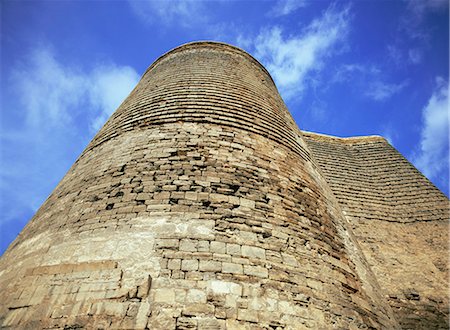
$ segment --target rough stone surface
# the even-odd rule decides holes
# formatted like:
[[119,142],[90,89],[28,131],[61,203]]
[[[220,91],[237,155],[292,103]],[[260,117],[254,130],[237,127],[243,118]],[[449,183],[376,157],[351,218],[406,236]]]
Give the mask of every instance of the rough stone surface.
[[[444,296],[442,287],[432,286],[425,292],[418,286],[410,286],[399,298],[386,297],[387,281],[400,278],[400,272],[379,277],[383,291],[374,275],[388,270],[400,243],[387,244],[390,233],[382,233],[383,228],[371,227],[362,219],[348,223],[348,209],[323,166],[323,160],[313,145],[308,146],[281,99],[269,74],[255,59],[236,47],[215,43],[192,43],[175,49],[159,58],[146,72],[137,86],[99,132],[36,214],[0,259],[0,323],[3,328],[43,328],[60,329],[89,328],[144,329],[393,329],[399,328],[388,300],[405,298],[410,305],[391,305],[404,311],[409,306],[427,307],[418,303],[435,295],[438,300]],[[369,253],[376,237],[388,262],[378,262],[376,253]],[[441,244],[433,261],[446,271],[447,265],[437,256],[447,248]],[[370,214],[369,204],[361,204],[361,213]],[[402,232],[401,239],[407,241],[412,232]],[[447,239],[436,234],[437,245]],[[405,225],[384,220],[384,224]],[[415,251],[411,244],[408,259]]]
[[303,136],[319,164],[357,238],[362,249],[383,290],[384,295],[392,307],[401,326],[406,329],[449,329],[448,245],[449,241],[449,202],[446,196],[418,171],[382,137],[337,138],[303,131]]

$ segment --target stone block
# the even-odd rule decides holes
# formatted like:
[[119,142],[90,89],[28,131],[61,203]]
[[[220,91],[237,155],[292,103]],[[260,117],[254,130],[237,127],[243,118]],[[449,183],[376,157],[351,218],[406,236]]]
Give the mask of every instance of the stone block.
[[199,263],[200,262],[196,259],[192,260],[182,260],[181,266],[181,270],[186,271],[197,271],[198,269]]
[[215,318],[199,318],[198,321],[198,328],[199,330],[204,329],[224,330],[226,329],[226,325],[224,320],[219,320]]
[[261,248],[253,246],[243,245],[242,248],[242,256],[250,258],[255,258],[264,259],[266,258],[265,254],[265,250]]
[[185,192],[177,191],[172,191],[170,195],[170,198],[175,199],[184,199],[185,197]]
[[177,270],[181,269],[181,259],[169,259],[167,264],[167,268],[173,270]]
[[149,212],[160,212],[171,209],[170,208],[170,205],[166,204],[152,204],[147,206],[146,210]]
[[222,272],[227,273],[239,274],[243,274],[243,267],[241,264],[237,264],[225,262],[223,262],[222,265]]
[[210,272],[220,272],[222,269],[222,264],[220,261],[204,260],[200,260],[199,266],[199,270],[201,271]]
[[210,250],[210,243],[209,241],[201,240],[203,241],[198,241],[197,248],[198,251],[201,252],[209,252]]
[[210,315],[214,315],[214,306],[209,304],[203,303],[193,303],[184,307],[182,311],[182,315],[187,316]]
[[213,280],[209,282],[208,286],[211,292],[217,294],[230,294],[239,296],[242,295],[242,286],[239,284],[233,282],[217,280]]
[[127,304],[121,303],[123,302],[113,301],[105,301],[102,305],[101,313],[106,315],[118,317],[124,317],[127,309],[128,308]]
[[230,262],[232,260],[232,256],[227,254],[223,254],[215,253],[213,255],[214,260]]
[[176,329],[184,330],[191,329],[197,329],[197,320],[193,318],[189,317],[179,317],[177,320],[176,325]]
[[193,281],[199,281],[203,280],[203,272],[193,271],[189,271],[185,273],[185,279]]
[[187,290],[183,288],[176,288],[174,289],[175,293],[175,299],[176,303],[180,304],[184,304],[186,302]]
[[154,290],[154,302],[157,303],[164,303],[171,304],[175,303],[175,292],[173,288],[159,288]]
[[243,230],[242,229],[239,233],[239,237],[244,241],[249,242],[256,241],[258,240],[257,236],[258,235],[254,232]]
[[249,259],[242,257],[232,257],[231,260],[232,263],[245,264],[250,264],[250,263]]
[[245,309],[238,309],[237,318],[239,320],[251,322],[256,323],[258,322],[258,312],[253,310]]
[[168,191],[164,191],[162,192],[158,192],[154,193],[153,199],[156,200],[166,200],[170,198],[170,192]]
[[224,307],[216,307],[215,310],[215,314],[214,316],[219,319],[226,319],[227,317],[227,309]]
[[213,203],[217,203],[228,202],[228,198],[229,199],[227,195],[213,193],[211,194],[210,195],[210,201]]
[[288,301],[282,300],[278,302],[278,310],[284,314],[293,315],[295,315],[296,310],[295,308],[295,304]]
[[160,248],[158,249],[164,248],[173,249],[178,248],[179,242],[179,240],[177,239],[157,239],[156,242],[156,248]]
[[244,198],[240,198],[240,204],[241,206],[254,209],[255,207],[255,201]]
[[244,265],[244,273],[245,275],[261,277],[262,278],[268,278],[268,269],[264,267],[258,266]]
[[165,191],[163,192],[168,192],[177,190],[177,186],[175,185],[165,185],[161,188]]
[[289,265],[294,267],[298,267],[299,265],[299,264],[295,257],[289,254],[283,253],[281,253],[284,264],[285,263]]
[[182,239],[180,242],[180,251],[184,251],[195,252],[197,251],[197,247],[198,241],[189,239]]
[[222,242],[215,241],[211,241],[210,246],[210,252],[215,253],[225,254],[226,252],[226,243]]
[[240,198],[235,196],[229,196],[228,202],[234,205],[240,205]]
[[204,290],[194,289],[190,289],[187,291],[187,295],[186,298],[189,303],[206,303],[206,294]]
[[197,201],[198,197],[198,193],[196,192],[186,191],[185,195],[185,199],[193,201]]
[[149,321],[148,328],[151,329],[175,329],[176,325],[175,320],[176,322],[176,316],[173,310],[167,308],[164,309],[159,309],[154,312],[152,312],[152,317],[147,321]]
[[151,287],[152,279],[150,275],[148,275],[146,279],[145,278],[137,288],[137,297],[142,299],[147,297]]
[[226,250],[227,254],[234,255],[241,255],[241,246],[237,244],[229,243],[227,243],[226,246]]
[[184,279],[185,277],[185,272],[184,272],[180,270],[172,270],[171,273],[170,277],[173,279]]

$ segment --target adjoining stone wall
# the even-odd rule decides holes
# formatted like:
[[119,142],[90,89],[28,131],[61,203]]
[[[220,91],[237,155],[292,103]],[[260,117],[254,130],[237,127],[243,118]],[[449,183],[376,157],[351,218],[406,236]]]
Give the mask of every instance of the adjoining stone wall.
[[139,84],[93,140],[45,203],[0,260],[0,311],[2,326],[12,328],[252,329],[358,328],[395,329],[397,325],[390,308],[379,294],[379,287],[346,224],[341,211],[325,182],[265,69],[246,53],[231,46],[213,43],[195,43],[180,47],[162,57],[150,67]]
[[384,139],[379,137],[339,138],[304,132],[303,136],[306,141],[340,204],[386,296],[403,328],[408,329],[449,329],[448,316],[449,302],[448,298],[449,214],[449,200]]

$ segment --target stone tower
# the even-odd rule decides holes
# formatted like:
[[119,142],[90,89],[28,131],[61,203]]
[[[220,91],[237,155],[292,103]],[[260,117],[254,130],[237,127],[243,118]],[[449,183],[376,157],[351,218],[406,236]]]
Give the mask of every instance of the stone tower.
[[269,74],[260,63],[240,49],[222,43],[200,42],[181,46],[164,55],[149,67],[136,87],[91,142],[50,196],[0,260],[0,321],[4,328],[238,329],[358,329],[362,328],[395,329],[398,325],[371,269],[354,237],[337,198],[284,104]]

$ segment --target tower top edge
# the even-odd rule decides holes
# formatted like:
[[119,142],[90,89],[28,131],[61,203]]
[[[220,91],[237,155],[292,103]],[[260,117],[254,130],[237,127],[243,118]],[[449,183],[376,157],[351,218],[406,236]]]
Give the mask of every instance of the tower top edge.
[[383,136],[377,135],[359,136],[345,137],[341,137],[312,132],[302,130],[302,135],[305,137],[310,138],[315,140],[332,141],[345,144],[362,143],[376,142],[380,142],[389,143]]
[[244,56],[248,58],[252,62],[261,68],[267,75],[275,85],[273,78],[265,67],[255,58],[246,51],[236,46],[222,42],[207,40],[200,40],[186,43],[176,47],[170,50],[159,57],[147,68],[143,75],[144,75],[156,66],[163,60],[168,57],[174,54],[194,49],[222,49],[230,51]]

